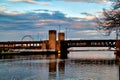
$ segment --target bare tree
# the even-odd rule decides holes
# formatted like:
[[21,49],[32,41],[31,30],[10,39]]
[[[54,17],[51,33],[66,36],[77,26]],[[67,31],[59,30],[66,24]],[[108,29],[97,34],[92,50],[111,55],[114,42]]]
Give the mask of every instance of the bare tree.
[[113,2],[113,6],[112,4],[113,8],[114,9],[119,9],[120,7],[120,0],[112,0]]
[[117,1],[113,2],[112,9],[111,10],[107,10],[103,9],[102,17],[98,19],[99,24],[98,22],[99,26],[98,29],[101,30],[107,31],[105,32],[107,33],[105,34],[110,35],[111,32],[114,31],[116,32],[116,40],[118,40],[118,36],[120,36],[120,0],[115,0]]

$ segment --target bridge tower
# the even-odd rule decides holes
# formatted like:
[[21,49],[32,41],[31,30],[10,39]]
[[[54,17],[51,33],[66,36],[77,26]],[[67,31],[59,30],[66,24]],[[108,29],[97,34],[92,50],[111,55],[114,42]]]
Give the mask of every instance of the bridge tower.
[[51,50],[56,50],[56,30],[49,30],[49,37],[48,48]]
[[58,35],[57,47],[57,51],[60,52],[60,42],[65,40],[65,36],[64,32],[59,32]]

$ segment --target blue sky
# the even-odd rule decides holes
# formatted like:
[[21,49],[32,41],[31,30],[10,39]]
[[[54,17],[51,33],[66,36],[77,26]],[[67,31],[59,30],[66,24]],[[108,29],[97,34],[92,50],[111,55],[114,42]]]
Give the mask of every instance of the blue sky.
[[[35,40],[43,40],[48,39],[48,30],[53,29],[57,30],[57,32],[61,31],[67,33],[67,39],[110,39],[115,38],[115,35],[113,34],[110,36],[103,36],[100,32],[96,30],[98,25],[96,23],[96,17],[94,16],[100,17],[103,8],[108,9],[111,7],[111,2],[106,0],[0,0],[0,41],[9,41],[20,40],[26,35],[31,35],[34,39]],[[30,39],[28,38],[28,40],[32,40]]]

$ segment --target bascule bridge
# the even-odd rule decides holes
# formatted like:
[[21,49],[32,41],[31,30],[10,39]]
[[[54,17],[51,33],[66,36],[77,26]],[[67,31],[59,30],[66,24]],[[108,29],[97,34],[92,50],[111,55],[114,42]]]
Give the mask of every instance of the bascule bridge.
[[119,53],[120,55],[120,40],[109,40],[111,39],[107,40],[65,40],[65,36],[64,32],[60,32],[58,33],[58,37],[57,39],[57,34],[56,30],[49,30],[49,38],[48,40],[38,41],[14,41],[0,42],[0,48],[1,52],[3,50],[20,49],[33,49],[39,51],[39,50],[42,51],[54,51],[60,53],[62,57],[67,57],[68,51],[69,53],[68,48],[73,47],[106,47],[115,48],[115,54],[119,55],[117,54]]

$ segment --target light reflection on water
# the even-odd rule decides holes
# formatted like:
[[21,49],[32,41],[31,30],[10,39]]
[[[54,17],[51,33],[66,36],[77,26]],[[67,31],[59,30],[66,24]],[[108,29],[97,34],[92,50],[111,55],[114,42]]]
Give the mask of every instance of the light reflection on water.
[[[73,52],[69,54],[68,55],[68,59],[61,59],[59,58],[55,55],[39,55],[21,56],[5,56],[1,57],[0,62],[0,80],[119,80],[119,72],[120,68],[118,64],[115,61],[114,54],[110,52],[102,53],[104,52],[76,52],[78,53]],[[97,57],[97,58],[95,57],[96,55]],[[98,56],[99,54],[99,58]],[[104,55],[104,59],[103,57]]]

